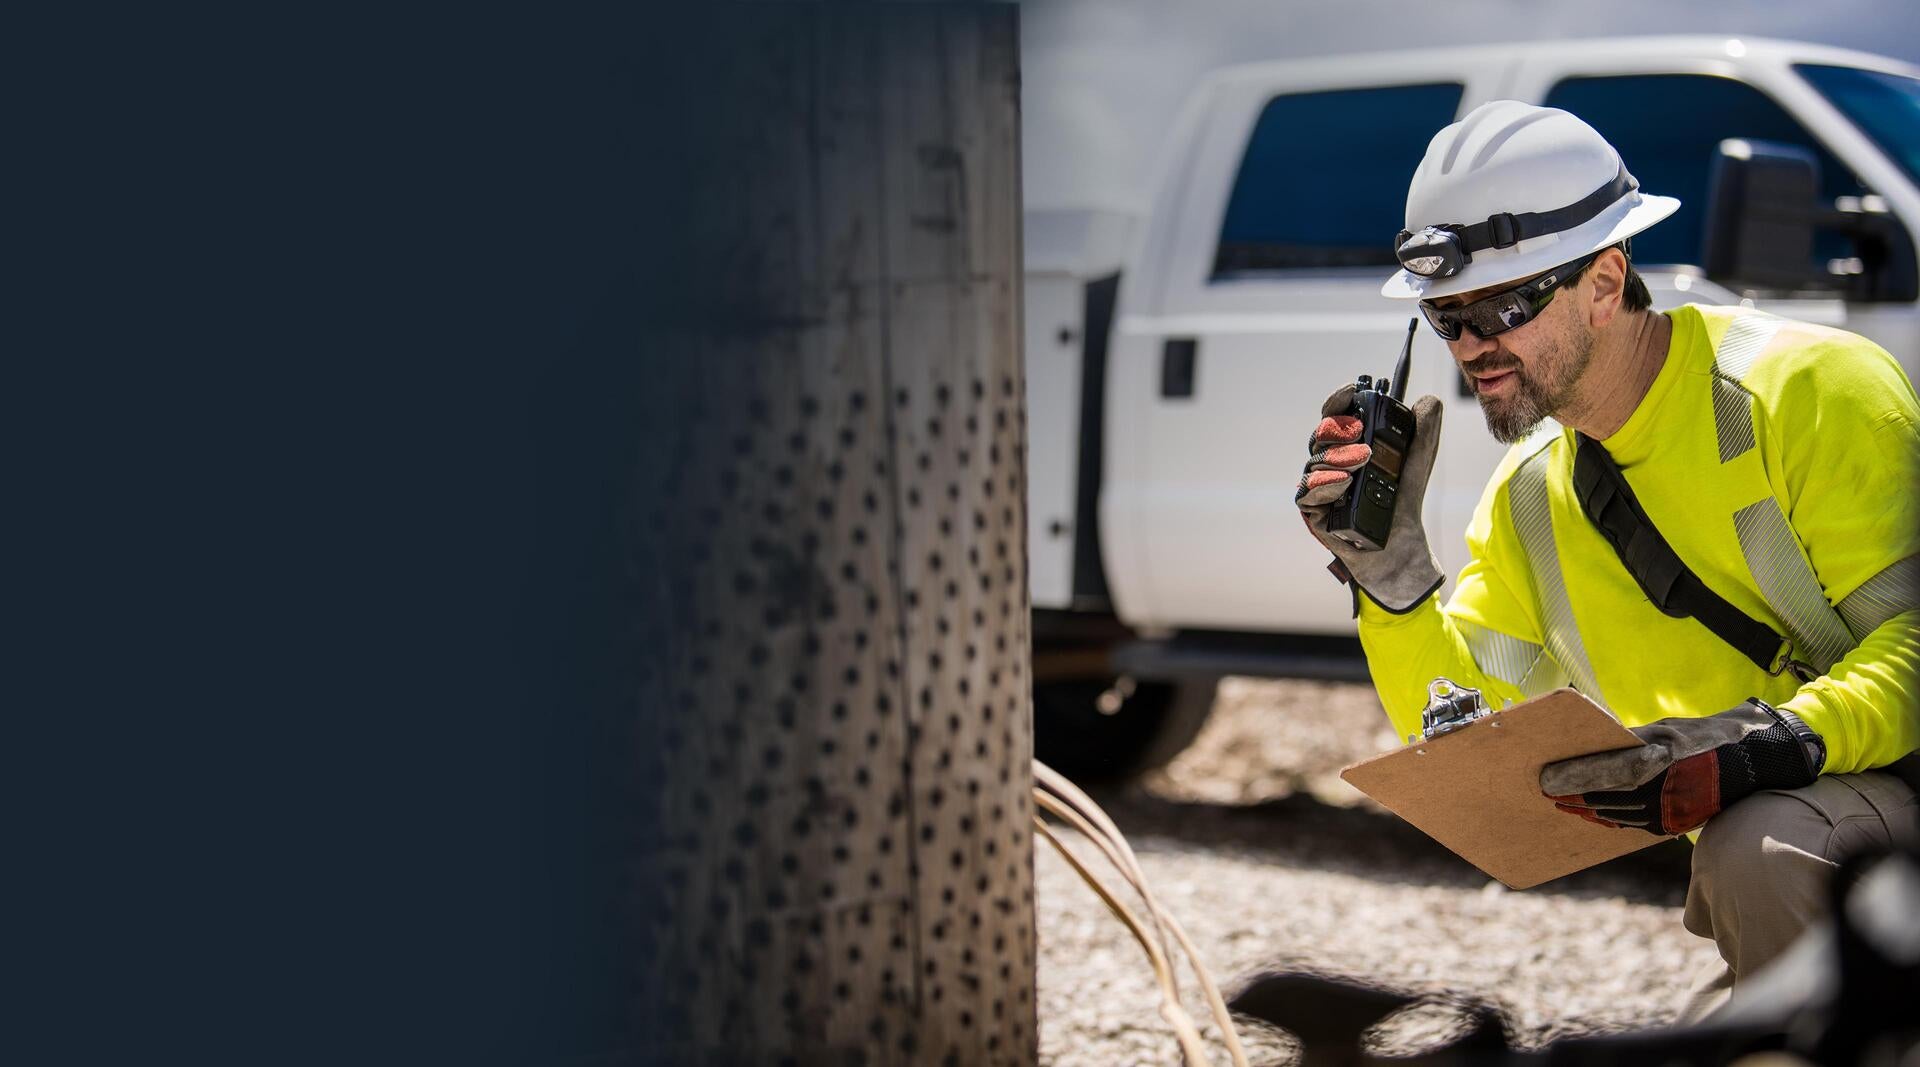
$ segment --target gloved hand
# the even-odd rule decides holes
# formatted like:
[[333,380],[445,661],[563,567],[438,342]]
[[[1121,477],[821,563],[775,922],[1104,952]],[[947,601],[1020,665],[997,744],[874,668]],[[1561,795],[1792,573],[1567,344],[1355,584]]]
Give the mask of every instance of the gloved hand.
[[1363,428],[1359,419],[1350,415],[1354,389],[1350,383],[1335,391],[1322,406],[1323,417],[1310,440],[1310,455],[1296,493],[1296,502],[1311,533],[1336,556],[1335,576],[1353,583],[1380,606],[1398,615],[1410,611],[1438,589],[1444,577],[1430,550],[1422,522],[1422,503],[1435,458],[1442,419],[1442,403],[1434,396],[1421,397],[1411,408],[1416,420],[1414,439],[1402,465],[1393,523],[1383,550],[1359,549],[1327,533],[1330,506],[1348,492],[1352,473],[1370,460],[1371,449],[1358,441]]
[[1825,744],[1795,716],[1753,699],[1738,708],[1703,718],[1666,718],[1630,731],[1644,743],[1639,746],[1549,763],[1540,775],[1541,791],[1556,801],[1556,807],[1607,827],[1635,827],[1658,836],[1683,833],[1699,826],[1726,807],[1760,790],[1799,788],[1813,783],[1826,760]]

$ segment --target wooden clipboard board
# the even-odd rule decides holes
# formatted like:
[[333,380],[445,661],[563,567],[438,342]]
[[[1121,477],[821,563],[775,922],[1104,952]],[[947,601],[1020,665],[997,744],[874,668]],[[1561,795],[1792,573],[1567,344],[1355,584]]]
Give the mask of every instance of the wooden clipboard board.
[[1447,733],[1363,760],[1341,770],[1342,778],[1509,888],[1525,889],[1667,840],[1638,830],[1600,826],[1558,809],[1539,789],[1539,772],[1545,764],[1566,758],[1639,745],[1639,741],[1607,713],[1575,690],[1563,688],[1474,720]]

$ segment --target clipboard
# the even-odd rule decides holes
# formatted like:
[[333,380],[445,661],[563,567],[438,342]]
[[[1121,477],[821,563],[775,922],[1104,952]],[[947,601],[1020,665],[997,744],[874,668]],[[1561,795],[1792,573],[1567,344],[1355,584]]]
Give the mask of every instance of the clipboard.
[[1539,772],[1545,764],[1567,758],[1639,745],[1639,740],[1609,714],[1573,689],[1562,688],[1501,710],[1446,724],[1401,748],[1357,762],[1341,770],[1342,778],[1509,888],[1526,889],[1668,839],[1635,829],[1604,827],[1559,810],[1539,789]]

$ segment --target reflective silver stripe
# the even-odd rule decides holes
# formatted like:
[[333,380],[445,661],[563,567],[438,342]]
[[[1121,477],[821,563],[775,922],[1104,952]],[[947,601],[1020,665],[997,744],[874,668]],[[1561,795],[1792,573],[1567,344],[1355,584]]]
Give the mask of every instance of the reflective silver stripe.
[[1837,611],[1856,640],[1864,640],[1866,636],[1895,615],[1920,608],[1920,555],[1909,557],[1888,567],[1861,585],[1839,603]]
[[1752,420],[1752,397],[1743,387],[1728,379],[1716,376],[1712,381],[1712,399],[1720,461],[1725,463],[1752,449],[1755,444]]
[[1524,437],[1517,447],[1522,453],[1530,456],[1550,446],[1552,441],[1562,436],[1565,428],[1553,418],[1544,418]]
[[1784,320],[1768,315],[1756,313],[1739,316],[1730,323],[1715,353],[1712,389],[1715,424],[1721,462],[1725,463],[1754,448],[1752,397],[1740,383],[1750,371],[1755,359],[1782,327]]
[[1565,674],[1544,652],[1542,646],[1466,620],[1454,619],[1454,625],[1465,641],[1477,667],[1483,673],[1512,685],[1528,697],[1539,695],[1565,684]]
[[1799,654],[1823,674],[1857,644],[1843,620],[1827,603],[1821,584],[1800,549],[1796,537],[1774,498],[1769,496],[1735,513],[1734,523],[1746,562],[1761,592],[1775,614],[1785,625]]
[[1542,620],[1543,640],[1549,655],[1557,662],[1575,688],[1605,709],[1606,705],[1584,649],[1564,583],[1552,527],[1547,490],[1547,470],[1553,450],[1547,446],[1517,467],[1508,484],[1510,506],[1515,525],[1528,555]]
[[[1828,604],[1823,589],[1775,498],[1770,496],[1735,513],[1734,522],[1746,562],[1763,597],[1786,628],[1798,655],[1823,673],[1858,643],[1847,621]],[[1754,313],[1737,316],[1729,325],[1714,356],[1713,406],[1722,463],[1754,448],[1752,397],[1741,382],[1751,371],[1757,357],[1771,343],[1786,321],[1769,315]],[[1857,612],[1862,619],[1873,618],[1879,610],[1877,599],[1891,594],[1895,578],[1889,577],[1889,586],[1865,591]]]
[[1750,371],[1755,359],[1784,324],[1785,320],[1762,313],[1749,313],[1734,317],[1715,352],[1714,373],[1737,382],[1742,381]]

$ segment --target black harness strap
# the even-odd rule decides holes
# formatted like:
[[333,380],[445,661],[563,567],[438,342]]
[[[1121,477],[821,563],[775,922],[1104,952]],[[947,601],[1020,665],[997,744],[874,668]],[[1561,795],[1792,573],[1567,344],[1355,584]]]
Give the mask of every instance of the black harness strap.
[[1578,434],[1573,483],[1583,510],[1596,525],[1655,608],[1673,618],[1694,618],[1769,674],[1796,663],[1782,659],[1784,640],[1776,631],[1745,614],[1707,587],[1679,558],[1648,517],[1617,465],[1602,445],[1583,434]]

